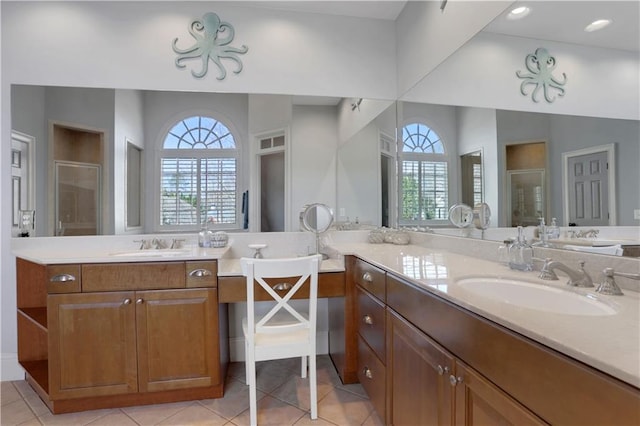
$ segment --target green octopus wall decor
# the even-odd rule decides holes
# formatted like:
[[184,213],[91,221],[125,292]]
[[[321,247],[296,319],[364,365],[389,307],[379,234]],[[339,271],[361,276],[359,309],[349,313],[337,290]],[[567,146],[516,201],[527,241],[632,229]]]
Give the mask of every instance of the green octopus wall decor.
[[243,44],[240,48],[229,46],[235,36],[235,31],[232,25],[227,22],[220,20],[219,16],[215,13],[210,12],[203,15],[202,19],[196,19],[192,21],[189,27],[189,32],[196,41],[190,48],[182,49],[177,47],[178,38],[174,39],[172,45],[173,51],[179,55],[174,61],[178,68],[186,68],[182,61],[201,58],[202,63],[202,67],[200,71],[191,70],[191,74],[196,78],[201,78],[205,76],[208,70],[209,60],[216,64],[219,70],[218,80],[223,80],[227,74],[226,69],[221,59],[229,59],[233,61],[237,64],[237,68],[233,72],[238,75],[243,69],[243,65],[238,55],[247,53],[248,47]]
[[519,70],[516,73],[517,77],[523,80],[520,86],[520,90],[523,96],[528,96],[526,89],[526,85],[534,85],[531,95],[533,101],[538,103],[538,95],[541,89],[543,90],[544,98],[548,103],[553,103],[557,97],[551,93],[555,91],[558,97],[563,97],[565,93],[564,87],[567,82],[567,77],[565,73],[562,73],[562,80],[556,77],[552,74],[556,66],[556,59],[544,48],[537,48],[535,52],[526,56],[525,61],[525,65],[529,73],[524,73]]

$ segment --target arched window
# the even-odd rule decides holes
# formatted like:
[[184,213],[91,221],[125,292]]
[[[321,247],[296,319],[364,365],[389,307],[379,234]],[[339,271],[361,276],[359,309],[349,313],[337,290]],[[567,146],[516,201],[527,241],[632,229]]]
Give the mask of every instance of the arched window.
[[217,228],[233,228],[237,221],[237,175],[238,151],[234,137],[226,125],[212,117],[200,116],[191,116],[176,123],[166,134],[161,155],[161,207],[160,228],[192,228],[201,226],[205,223]]
[[400,222],[404,224],[418,223],[448,219],[448,165],[445,146],[436,132],[423,123],[412,123],[404,126],[402,130],[401,171],[400,179],[401,197]]

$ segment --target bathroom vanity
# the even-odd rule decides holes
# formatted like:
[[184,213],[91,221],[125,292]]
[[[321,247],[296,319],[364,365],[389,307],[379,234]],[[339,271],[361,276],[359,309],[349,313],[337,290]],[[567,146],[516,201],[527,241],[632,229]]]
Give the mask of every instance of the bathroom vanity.
[[217,304],[217,260],[54,264],[39,264],[17,257],[18,358],[26,373],[27,380],[54,413],[61,413],[100,408],[221,397],[228,363],[226,305]]
[[[336,240],[330,244],[335,258],[323,261],[319,281],[319,297],[328,298],[329,354],[344,384],[361,382],[381,419],[388,424],[640,424],[640,316],[638,292],[626,291],[624,296],[585,295],[589,290],[567,290],[563,282],[543,282],[532,272],[513,271],[497,263],[421,244],[402,246]],[[227,304],[244,301],[246,289],[237,258],[244,244],[226,252],[145,253],[105,254],[97,242],[94,249],[65,256],[49,249],[17,250],[18,357],[28,380],[54,413],[111,407],[222,397],[229,350]],[[488,283],[511,280],[515,283],[524,280],[544,295],[538,308],[524,308],[460,284],[471,277]],[[564,298],[568,294],[588,304],[586,314],[573,313]]]
[[[388,424],[572,424],[617,425],[640,424],[640,389],[548,346],[476,313],[477,309],[464,303],[470,298],[460,298],[461,303],[451,303],[458,296],[452,288],[457,274],[442,264],[440,273],[436,272],[435,261],[430,272],[428,252],[397,250],[395,255],[381,255],[381,250],[354,250],[363,254],[346,257],[348,305],[356,306],[349,321],[356,326],[351,345],[357,349],[354,355],[355,373],[368,394],[379,416]],[[609,362],[631,356],[630,372],[634,372],[633,359],[638,360],[637,352],[615,354],[611,347]],[[557,323],[556,327],[572,327],[572,320],[567,324]],[[470,271],[460,263],[462,276]],[[625,302],[632,308],[637,299]],[[577,338],[590,339],[588,333]]]

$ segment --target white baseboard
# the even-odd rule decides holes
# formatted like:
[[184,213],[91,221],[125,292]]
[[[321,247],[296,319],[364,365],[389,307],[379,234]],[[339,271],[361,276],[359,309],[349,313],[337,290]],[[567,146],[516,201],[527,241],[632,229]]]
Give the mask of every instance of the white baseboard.
[[4,381],[23,380],[25,376],[25,372],[24,371],[18,362],[17,353],[1,353],[0,377],[0,381]]
[[[242,337],[229,338],[230,362],[241,362],[245,361],[244,338]],[[317,354],[328,354],[328,331],[318,331],[316,337],[316,346]]]

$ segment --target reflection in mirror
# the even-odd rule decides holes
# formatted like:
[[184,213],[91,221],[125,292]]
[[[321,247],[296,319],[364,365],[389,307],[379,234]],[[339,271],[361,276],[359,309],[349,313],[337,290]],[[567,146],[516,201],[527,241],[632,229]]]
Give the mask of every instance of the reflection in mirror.
[[461,199],[464,204],[471,206],[483,202],[483,187],[482,156],[481,151],[474,151],[460,156],[461,192]]
[[141,201],[142,191],[142,150],[127,139],[126,166],[126,230],[128,230],[142,227]]
[[449,210],[449,220],[455,227],[460,228],[465,228],[471,225],[473,218],[473,209],[469,206],[463,203],[453,205]]
[[[396,172],[396,147],[395,140],[396,116],[396,103],[388,101],[376,101],[367,99],[360,103],[360,111],[347,111],[359,118],[358,127],[351,130],[350,136],[344,139],[338,149],[337,164],[337,206],[338,216],[336,222],[341,229],[352,229],[360,224],[378,226],[395,226],[397,222],[396,201],[397,193],[395,176]],[[365,118],[365,113],[370,113]]]
[[100,235],[101,213],[101,165],[86,163],[55,161],[55,211],[56,235],[61,236]]

